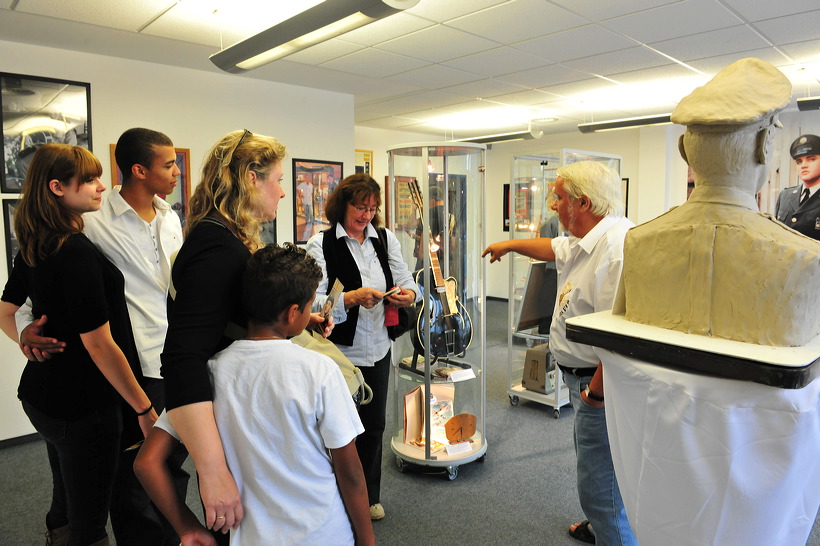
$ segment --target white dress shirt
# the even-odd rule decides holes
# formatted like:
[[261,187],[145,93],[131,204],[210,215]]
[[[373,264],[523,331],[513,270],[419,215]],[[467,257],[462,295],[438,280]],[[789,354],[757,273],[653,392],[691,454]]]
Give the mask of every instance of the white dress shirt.
[[571,236],[552,239],[552,244],[558,276],[558,290],[550,333],[550,350],[559,364],[569,367],[596,367],[599,360],[591,346],[567,341],[566,336],[566,319],[595,312],[611,309],[621,273],[623,261],[623,245],[626,232],[635,225],[623,216],[606,216],[582,238]]
[[163,199],[155,196],[153,202],[157,214],[151,223],[144,221],[122,197],[118,186],[105,194],[100,211],[83,214],[84,233],[121,271],[125,279],[125,295],[135,341],[144,377],[160,378],[160,357],[167,329],[167,295],[170,282],[171,258],[181,247],[183,239],[179,217]]
[[[357,367],[371,367],[387,354],[391,343],[384,325],[385,316],[384,305],[379,304],[370,309],[360,306],[353,346],[337,346]],[[336,238],[344,237],[362,278],[362,286],[384,291],[388,289],[383,271],[371,239],[378,239],[377,230],[370,224],[366,227],[364,244],[348,236],[341,224],[336,224]],[[393,278],[393,284],[413,291],[416,295],[416,301],[421,300],[421,294],[403,258],[399,241],[390,230],[386,230],[388,261]],[[320,232],[311,237],[307,244],[307,251],[317,262],[322,269],[323,275],[316,294],[313,310],[321,309],[325,301],[328,284],[327,271],[323,248],[324,233]],[[342,295],[333,310],[334,323],[343,323],[347,318],[347,312],[344,308],[344,298]]]

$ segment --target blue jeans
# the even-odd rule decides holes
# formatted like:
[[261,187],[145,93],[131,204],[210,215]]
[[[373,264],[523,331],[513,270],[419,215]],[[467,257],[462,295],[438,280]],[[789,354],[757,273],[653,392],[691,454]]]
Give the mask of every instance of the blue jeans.
[[591,377],[579,377],[570,373],[564,373],[563,378],[569,390],[571,403],[575,414],[574,425],[574,437],[576,453],[577,485],[580,503],[586,518],[590,521],[598,546],[621,545],[637,546],[637,540],[629,525],[614,471],[606,424],[605,408],[593,408],[581,400],[580,391],[588,385]]
[[52,529],[66,525],[70,526],[68,546],[84,546],[101,540],[107,536],[106,527],[113,484],[119,456],[119,446],[122,423],[120,410],[117,405],[98,409],[75,419],[61,419],[47,415],[23,401],[23,408],[38,433],[45,439],[53,482],[52,502],[47,517],[47,526]]

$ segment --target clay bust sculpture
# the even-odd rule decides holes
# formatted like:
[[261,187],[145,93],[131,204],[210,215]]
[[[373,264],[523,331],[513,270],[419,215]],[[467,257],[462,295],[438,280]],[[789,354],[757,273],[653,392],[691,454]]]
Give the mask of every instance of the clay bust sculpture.
[[778,223],[769,215],[758,212],[755,196],[766,180],[778,114],[790,102],[791,84],[779,70],[762,60],[750,58],[735,62],[718,73],[712,80],[681,100],[672,115],[672,122],[688,126],[679,143],[681,153],[694,172],[695,187],[687,203],[629,231],[625,241],[623,275],[627,320],[685,332],[771,346],[801,346],[820,334],[820,243]]

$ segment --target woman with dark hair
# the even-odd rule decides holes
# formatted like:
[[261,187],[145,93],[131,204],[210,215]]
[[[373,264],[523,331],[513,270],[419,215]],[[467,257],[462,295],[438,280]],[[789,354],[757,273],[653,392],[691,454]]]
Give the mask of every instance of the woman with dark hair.
[[83,235],[82,213],[99,210],[105,185],[100,181],[101,163],[85,148],[63,144],[45,144],[36,151],[27,174],[22,196],[13,220],[20,248],[0,303],[0,326],[11,339],[18,341],[14,313],[30,297],[34,316],[48,315],[43,334],[66,342],[65,349],[46,362],[29,361],[22,374],[17,394],[33,426],[45,440],[53,481],[52,503],[46,518],[48,544],[108,545],[106,525],[119,452],[123,420],[135,417],[121,415],[120,396],[133,409],[144,437],[158,416],[136,378],[141,374],[124,295],[124,278],[118,269]]
[[[314,308],[321,308],[335,280],[339,279],[344,286],[344,292],[333,311],[333,318],[336,325],[330,338],[360,370],[373,392],[373,401],[358,408],[365,431],[357,438],[356,445],[366,479],[372,520],[384,518],[384,510],[380,502],[381,460],[391,354],[391,340],[386,326],[393,323],[397,308],[412,305],[420,294],[402,257],[399,241],[391,231],[380,227],[381,190],[377,182],[367,174],[358,173],[344,179],[329,197],[326,206],[326,215],[331,224],[330,228],[315,235],[308,241],[307,250],[323,269],[323,278],[318,288]],[[399,292],[385,297],[385,291],[398,286]]]

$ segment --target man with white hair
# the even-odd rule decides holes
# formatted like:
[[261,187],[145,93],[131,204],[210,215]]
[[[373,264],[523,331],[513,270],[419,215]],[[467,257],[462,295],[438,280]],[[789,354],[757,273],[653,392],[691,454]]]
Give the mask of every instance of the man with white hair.
[[611,309],[620,276],[623,258],[623,243],[626,232],[635,225],[622,215],[621,181],[618,173],[600,163],[585,161],[558,168],[554,191],[555,197],[552,207],[570,236],[557,238],[515,239],[491,244],[482,255],[490,255],[491,264],[511,251],[539,260],[555,261],[558,278],[559,295],[556,300],[550,332],[549,345],[569,390],[575,417],[574,426],[577,463],[577,484],[581,506],[588,520],[570,527],[569,534],[575,538],[588,543],[633,545],[637,542],[628,522],[614,472],[607,431],[601,363],[591,347],[568,341],[566,337],[566,318]]

